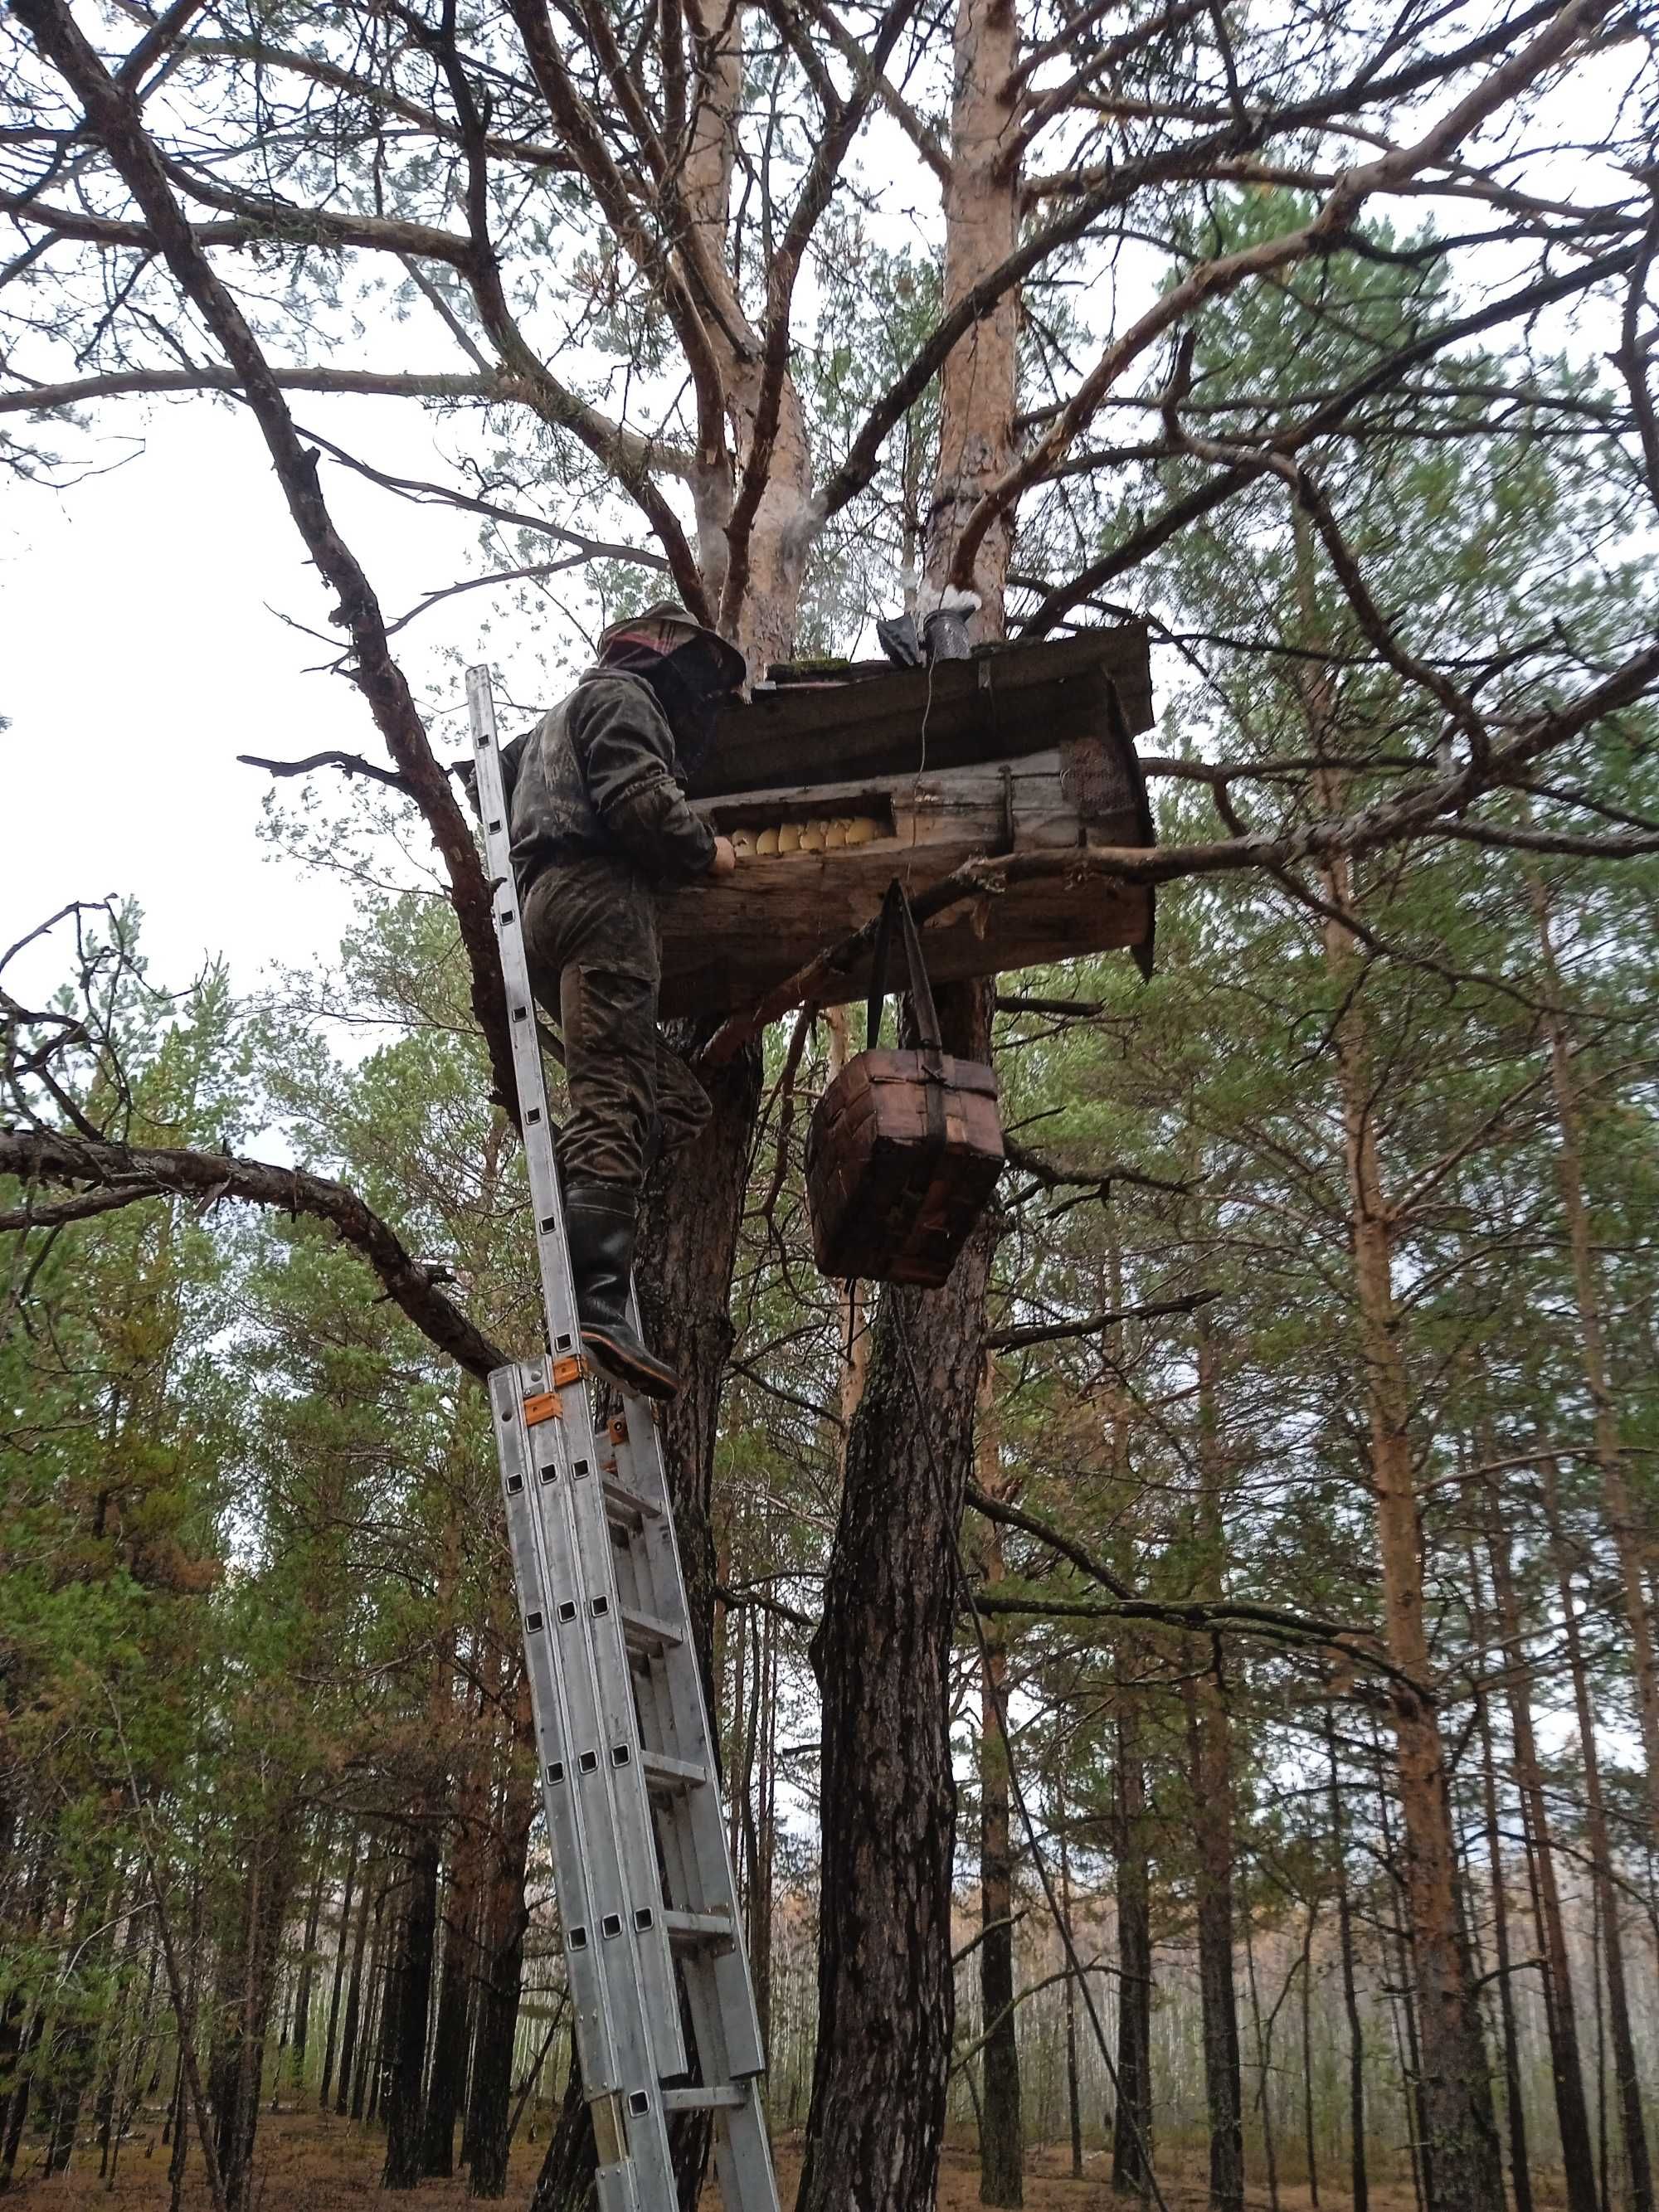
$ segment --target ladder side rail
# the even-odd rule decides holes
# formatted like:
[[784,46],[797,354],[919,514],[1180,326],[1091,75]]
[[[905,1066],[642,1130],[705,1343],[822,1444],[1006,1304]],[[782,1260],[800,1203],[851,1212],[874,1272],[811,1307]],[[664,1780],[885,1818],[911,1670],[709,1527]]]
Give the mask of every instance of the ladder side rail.
[[[618,2089],[623,2082],[596,1950],[586,1945],[572,1947],[571,1931],[592,1925],[593,1911],[586,1879],[586,1859],[581,1810],[574,1790],[564,1785],[571,1762],[571,1733],[548,1633],[526,1631],[523,1642],[529,1675],[543,1805],[559,1874],[558,1899],[565,1961],[583,2053],[584,2078],[596,2089]],[[532,1611],[546,1620],[553,1613],[550,1579],[542,1559],[532,1505],[534,1475],[521,1402],[540,1376],[534,1367],[514,1366],[496,1370],[489,1387],[495,1424],[510,1550],[520,1603],[521,1629]]]
[[[694,1948],[682,1956],[681,1967],[702,2087],[724,2100],[713,2109],[714,2169],[726,2212],[775,2212],[778,2201],[758,2066],[734,2066],[734,2054],[745,2062],[761,2056],[758,2021],[741,1942],[707,1709],[701,1700],[701,1672],[690,1632],[677,1550],[664,1550],[657,1532],[666,1529],[672,1545],[672,1518],[662,1487],[659,1438],[652,1426],[653,1468],[642,1469],[627,1448],[633,1429],[626,1415],[610,1427],[618,1478],[636,1495],[661,1495],[663,1513],[629,1527],[617,1577],[625,1588],[632,1583],[642,1607],[666,1615],[673,1608],[687,1629],[684,1642],[647,1668],[639,1685],[641,1724],[655,1747],[702,1771],[702,1780],[673,1790],[658,1811],[658,1827],[668,1880],[677,1902],[693,1910],[720,1909],[704,1877],[696,1826],[702,1826],[703,1853],[714,1841],[732,1933],[732,1947],[721,1952]],[[671,1671],[688,1666],[700,1689],[696,1713],[678,1716]],[[631,1419],[640,1423],[647,1410],[635,1403]]]
[[[573,1546],[566,1519],[568,1482],[556,1419],[538,1424],[534,1437],[526,1423],[520,1369],[499,1371],[491,1382],[492,1403],[498,1408],[498,1436],[513,1433],[512,1454],[527,1466],[526,1519],[533,1533],[529,1590],[539,1589],[545,1606],[540,1627],[526,1626],[526,1646],[533,1670],[539,1644],[556,1705],[565,1714],[564,1742],[574,1756],[556,1784],[544,1768],[544,1793],[556,1857],[561,1840],[570,1840],[576,1856],[556,1869],[586,1895],[588,1919],[573,1922],[561,1901],[567,1967],[591,1958],[614,2053],[612,2080],[587,2081],[587,2045],[582,2044],[585,2097],[593,2114],[601,2172],[611,2168],[600,2201],[610,2212],[644,2212],[674,2204],[673,2166],[657,2080],[656,2037],[631,1936],[629,1907],[605,1762],[596,1753],[596,1709],[583,1614],[579,1608],[564,1626],[574,1631],[574,1651],[557,1652],[559,1589],[567,1588]],[[521,1584],[520,1607],[535,1611],[535,1601]],[[533,1380],[547,1380],[544,1365],[528,1370]]]
[[[678,1755],[703,1765],[711,1779],[709,1788],[686,1792],[666,1814],[679,1824],[701,1888],[700,1909],[728,1916],[732,1929],[732,1948],[711,1963],[719,1994],[727,2057],[734,2079],[764,2072],[765,2059],[723,1816],[717,1754],[699,1662],[687,1614],[683,1574],[672,1511],[666,1511],[646,1530],[641,1550],[659,1608],[675,1607],[685,1629],[680,1645],[664,1653],[663,1673]],[[617,1440],[618,1470],[627,1469],[628,1484],[648,1495],[666,1495],[658,1432],[640,1401],[629,1405],[624,1437]]]
[[629,1929],[637,1949],[647,1998],[647,2015],[657,2027],[658,2074],[679,2075],[688,2064],[658,1863],[655,1832],[642,1758],[644,1745],[635,1700],[633,1668],[623,1627],[626,1607],[617,1580],[610,1525],[597,1474],[597,1455],[574,1457],[567,1497],[587,1609],[586,1629],[596,1681],[596,1718],[604,1733],[600,1753],[618,1813],[617,1826],[624,1883],[631,1899]]
[[[640,1766],[641,1747],[607,1523],[597,1485],[582,1479],[599,1463],[587,1391],[580,1388],[563,1401],[573,1484],[565,1486],[575,1548],[560,1572],[561,1603],[574,1603],[581,1612],[607,1790],[611,1796],[625,1899],[621,1909],[647,1983],[647,2017],[653,2024],[662,2075],[684,2072],[686,2055],[658,1873],[651,1810]],[[511,864],[509,825],[488,671],[472,670],[467,682],[494,915],[507,999],[513,1054],[556,1382],[563,1360],[578,1355],[577,1327],[556,1165],[516,886]]]
[[[544,1569],[546,1602],[533,1635],[545,1634],[566,1717],[565,1738],[572,1754],[554,1788],[577,1795],[591,1917],[567,1933],[567,1942],[594,1946],[600,1954],[601,1972],[638,1977],[640,2008],[649,2031],[655,2073],[684,2071],[685,2056],[654,1850],[642,1860],[636,1833],[642,1826],[650,1844],[650,1814],[635,1753],[620,1761],[603,1690],[602,1645],[621,1646],[614,1632],[615,1601],[586,1579],[575,1534],[572,1468],[562,1416],[538,1422],[529,1446],[534,1513]],[[626,1975],[617,1960],[625,1951],[632,1962]]]

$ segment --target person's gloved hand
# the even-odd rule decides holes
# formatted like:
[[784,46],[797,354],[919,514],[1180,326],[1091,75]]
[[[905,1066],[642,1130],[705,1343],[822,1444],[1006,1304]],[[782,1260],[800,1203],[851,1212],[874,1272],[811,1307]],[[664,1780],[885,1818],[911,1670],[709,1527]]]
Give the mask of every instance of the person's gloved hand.
[[715,878],[727,877],[734,872],[736,866],[736,854],[732,842],[728,837],[716,835],[714,844],[714,853],[708,871],[708,877]]

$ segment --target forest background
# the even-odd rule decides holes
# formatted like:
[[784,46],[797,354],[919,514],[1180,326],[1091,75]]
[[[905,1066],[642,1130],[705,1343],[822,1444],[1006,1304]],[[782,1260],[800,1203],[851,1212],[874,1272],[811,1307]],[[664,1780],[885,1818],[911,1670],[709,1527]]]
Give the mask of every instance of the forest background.
[[[309,2190],[353,2174],[575,2205],[588,2182],[480,1372],[534,1335],[534,1287],[477,849],[445,774],[463,659],[491,658],[526,709],[552,697],[600,618],[672,586],[765,660],[857,649],[873,617],[954,580],[980,592],[982,640],[1139,614],[1153,623],[1161,728],[1146,744],[1162,848],[1091,863],[1162,884],[1155,977],[1103,960],[946,994],[958,1037],[994,1036],[1012,1162],[988,1227],[943,1293],[848,1304],[807,1263],[799,1148],[811,1098],[860,1021],[792,1017],[729,1064],[702,1158],[652,1194],[659,1327],[698,1378],[669,1436],[722,1738],[777,2135],[805,2212],[925,2204],[951,2144],[986,2203],[1019,2203],[1028,2165],[1144,2202],[1649,2207],[1658,2031],[1654,927],[1654,24],[1636,7],[890,7],[109,8],[19,0],[6,16],[1,449],[11,505],[90,514],[153,410],[178,507],[239,447],[236,501],[292,522],[305,562],[280,598],[362,696],[275,714],[262,677],[292,642],[203,647],[201,611],[255,598],[274,543],[233,523],[148,585],[143,541],[32,592],[7,794],[46,889],[5,962],[0,1360],[0,2181],[246,2208],[277,2188],[303,2112]],[[258,984],[162,963],[99,847],[112,819],[279,967]],[[268,873],[196,799],[209,755],[263,754]],[[111,592],[155,608],[141,656],[98,652]]]

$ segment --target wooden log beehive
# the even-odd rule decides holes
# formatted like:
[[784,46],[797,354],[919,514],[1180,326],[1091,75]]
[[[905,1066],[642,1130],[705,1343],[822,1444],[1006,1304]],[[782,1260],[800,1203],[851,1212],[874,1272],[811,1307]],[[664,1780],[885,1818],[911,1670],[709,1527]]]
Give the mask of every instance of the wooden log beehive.
[[[914,897],[975,857],[1098,845],[1150,847],[1154,835],[1133,736],[1152,723],[1146,628],[1130,623],[1064,640],[1004,647],[927,668],[856,666],[826,682],[781,682],[724,714],[710,753],[689,786],[693,804],[739,851],[735,878],[664,894],[662,1012],[727,1013],[750,1005],[829,945],[868,923],[896,876]],[[1150,888],[1060,872],[953,908],[924,932],[930,973],[943,981],[1125,946],[1150,965],[1154,908]],[[861,996],[868,971],[853,970],[841,995]]]

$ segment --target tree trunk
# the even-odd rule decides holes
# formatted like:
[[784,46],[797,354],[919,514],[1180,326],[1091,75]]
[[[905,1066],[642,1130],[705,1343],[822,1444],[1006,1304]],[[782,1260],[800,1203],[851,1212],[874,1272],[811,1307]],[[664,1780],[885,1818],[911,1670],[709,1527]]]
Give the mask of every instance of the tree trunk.
[[1504,2059],[1505,2100],[1510,2152],[1511,2187],[1516,2212],[1534,2212],[1511,1965],[1506,1870],[1504,1864],[1496,1771],[1489,1707],[1483,1680],[1489,1648],[1478,1570],[1471,1558],[1471,1621],[1475,1644],[1474,1719],[1481,1751],[1482,1791],[1492,1913],[1497,1979]]
[[[375,1870],[371,1863],[362,1866],[356,1924],[350,1941],[352,1955],[340,2054],[337,2116],[346,2117],[350,2107],[352,2081],[362,2011],[363,1970],[371,1899]],[[342,1942],[343,1949],[346,1923],[342,1917]]]
[[[1003,1728],[1008,1692],[1008,1634],[1004,1617],[994,1614],[984,1620],[980,1741],[981,1939],[978,1952],[984,2037],[980,2199],[986,2205],[1017,2208],[1024,2203],[1024,2148],[1014,1977],[1013,1881],[1010,1777],[1011,1749]],[[981,1388],[976,1458],[979,1485],[994,1497],[1004,1495],[994,1415],[994,1359],[988,1358]],[[981,1580],[991,1590],[1006,1577],[999,1524],[983,1522],[978,1549]]]
[[[949,1660],[957,1579],[956,1545],[980,1366],[991,1235],[987,1227],[972,1237],[945,1287],[927,1295],[889,1286],[873,1328],[864,1395],[848,1433],[842,1504],[812,1656],[823,1702],[818,2044],[797,2212],[915,2212],[936,2186],[953,2020],[950,1911],[956,1803],[948,1740]],[[943,307],[946,314],[1014,250],[1021,207],[1017,130],[1018,21],[1011,0],[957,0]],[[1011,290],[953,347],[940,372],[939,446],[925,558],[931,591],[950,578],[963,520],[1012,459],[1018,394],[1018,295]],[[946,1049],[974,1058],[988,1056],[991,989],[975,984],[939,994]],[[982,604],[975,632],[981,640],[1000,637],[1012,519],[1006,516],[982,542],[974,580]]]
[[1642,2102],[1641,2079],[1633,2039],[1619,1905],[1620,1900],[1601,1778],[1599,1750],[1570,1563],[1560,1525],[1553,1467],[1544,1462],[1545,1496],[1575,1699],[1575,1708],[1585,1777],[1586,1823],[1593,1876],[1599,1900],[1615,2081],[1632,2212],[1654,2212],[1654,2185]]
[[458,1830],[452,1854],[448,1900],[444,1917],[443,1960],[423,2132],[422,2170],[427,2176],[449,2178],[454,2172],[454,2129],[462,2104],[465,2081],[478,1881],[477,1824],[481,1811],[476,1763],[463,1784],[458,1811]]
[[381,2186],[389,2190],[413,2189],[422,2174],[423,2118],[422,2085],[433,1969],[440,1844],[436,1823],[428,1820],[413,1836],[406,1859],[408,1891],[398,1930],[398,1951],[388,1978],[386,2003],[390,2030],[386,2041],[391,2064],[386,2105],[387,2145]]
[[[1325,923],[1327,961],[1343,1006],[1333,1035],[1345,1137],[1354,1273],[1370,1433],[1370,1472],[1376,1503],[1388,1650],[1401,1675],[1390,1686],[1404,1837],[1403,1875],[1422,2062],[1421,2094],[1429,2158],[1447,2212],[1506,2212],[1481,2021],[1458,1914],[1455,1841],[1427,1631],[1411,1435],[1412,1395],[1392,1285],[1392,1213],[1384,1194],[1373,1109],[1374,1088],[1361,1004],[1351,989],[1356,956],[1354,937],[1343,918]],[[1325,893],[1338,918],[1352,912],[1352,870],[1343,859],[1323,871]]]
[[341,1996],[349,1936],[354,1891],[360,1870],[360,1836],[354,1826],[349,1847],[337,1930],[325,2048],[325,2056],[318,2101],[319,2112],[327,2109],[335,2065]]
[[[969,1467],[991,1230],[980,1226],[944,1288],[928,1294],[889,1286],[876,1322],[865,1394],[848,1438],[843,1498],[811,1659],[823,1692],[822,1848],[818,2041],[798,2212],[910,2212],[933,2199],[943,2131],[954,2013],[951,1912],[956,1800],[948,1732],[950,1661],[958,1587],[957,1536]],[[947,1051],[984,1058],[988,1044],[989,991],[974,984],[939,994]]]
[[[1074,1977],[1068,1973],[1064,1987],[1065,2052],[1072,2179],[1083,2178],[1083,2141],[1077,2041],[1076,1994]],[[1062,1808],[1056,1822],[1060,1834],[1061,1908],[1068,1942],[1072,1937],[1069,1848]]]
[[1196,1866],[1197,1936],[1209,2142],[1209,2202],[1213,2212],[1244,2212],[1241,2065],[1234,1971],[1231,1782],[1225,1698],[1213,1667],[1199,1681],[1188,1680],[1182,1692],[1187,1709]]
[[1511,1566],[1508,1530],[1495,1492],[1489,1495],[1489,1547],[1513,1738],[1516,1777],[1530,1838],[1540,1907],[1539,1936],[1546,1967],[1550,2001],[1547,2007],[1556,2106],[1563,2155],[1565,2185],[1570,2212],[1597,2212],[1595,2157],[1584,2092],[1575,1996],[1533,1717],[1519,1603]]
[[1365,2139],[1365,2112],[1363,2029],[1358,2002],[1352,1922],[1341,1804],[1341,1785],[1334,1720],[1328,1708],[1325,1719],[1333,1859],[1339,1922],[1339,1943],[1344,2005],[1348,2033],[1349,2102],[1351,2148],[1349,2176],[1353,2212],[1369,2212],[1369,2182]]
[[1583,1188],[1581,1116],[1546,891],[1535,870],[1528,870],[1528,882],[1537,926],[1545,976],[1550,1073],[1558,1124],[1558,1175],[1571,1256],[1583,1373],[1593,1410],[1595,1453],[1607,1515],[1620,1565],[1640,1730],[1644,1751],[1649,1812],[1655,1842],[1659,1844],[1659,1664],[1644,1580],[1649,1537],[1632,1495],[1622,1448],[1618,1413],[1609,1382],[1601,1321],[1601,1287]]
[[1131,1703],[1121,1708],[1115,1724],[1114,1824],[1119,1960],[1116,2098],[1113,2129],[1112,2187],[1116,2193],[1149,2200],[1152,2193],[1152,2116],[1151,2069],[1152,1943],[1150,1868],[1146,1833],[1145,1766],[1140,1741],[1140,1717]]
[[527,1675],[520,1674],[513,1737],[519,1756],[509,1769],[498,1837],[485,1893],[486,1918],[469,2130],[473,2147],[468,2194],[475,2198],[500,2198],[506,2192],[514,2049],[520,1994],[525,1936],[528,1923],[525,1889],[530,1832],[536,1808],[536,1769],[521,1757],[526,1746],[533,1747]]
[[295,1998],[290,2062],[291,2078],[296,2091],[302,2087],[308,2041],[308,2030],[316,1959],[315,1954],[323,1895],[325,1887],[334,1820],[331,1814],[325,1819],[318,1844],[318,1862],[308,1904],[303,1941],[303,1951]]
[[217,2153],[229,2212],[246,2212],[252,2201],[253,2152],[258,2115],[265,2042],[276,1990],[281,1942],[299,1863],[299,1830],[293,1807],[285,1803],[272,1808],[270,1830],[249,1838],[246,1845],[246,1875],[235,1938],[221,1966],[210,2076]]
[[[1215,1641],[1210,1668],[1182,1686],[1188,1717],[1196,1870],[1197,1935],[1209,2132],[1209,2201],[1213,2212],[1243,2212],[1244,2186],[1242,2075],[1234,1966],[1233,1854],[1233,1787],[1230,1717],[1218,1641]],[[1224,1462],[1219,1440],[1217,1347],[1202,1315],[1197,1330],[1200,1493],[1197,1530],[1197,1594],[1208,1601],[1220,1600],[1224,1589]]]

